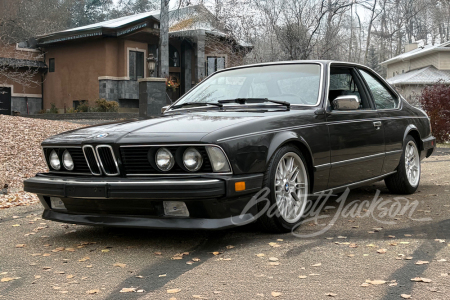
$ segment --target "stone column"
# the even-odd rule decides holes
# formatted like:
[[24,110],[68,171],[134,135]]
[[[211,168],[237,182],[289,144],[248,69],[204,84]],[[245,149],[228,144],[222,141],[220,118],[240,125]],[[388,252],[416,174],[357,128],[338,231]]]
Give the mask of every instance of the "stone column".
[[196,74],[195,82],[197,83],[202,79],[206,77],[205,66],[205,37],[206,35],[204,30],[200,30],[198,31],[196,48],[197,65],[195,74]]
[[184,68],[182,72],[184,84],[184,89],[181,94],[184,94],[190,90],[192,85],[192,77],[191,73],[192,65],[192,51],[190,47],[191,46],[186,45],[185,46],[182,51],[182,55],[183,67]]
[[148,117],[159,116],[161,113],[161,108],[166,105],[166,89],[165,78],[147,77],[148,78],[139,79],[139,117],[147,118]]

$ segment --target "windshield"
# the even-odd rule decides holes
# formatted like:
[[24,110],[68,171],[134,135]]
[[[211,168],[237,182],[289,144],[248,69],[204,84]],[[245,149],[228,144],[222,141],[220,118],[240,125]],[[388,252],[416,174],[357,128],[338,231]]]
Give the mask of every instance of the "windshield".
[[285,101],[292,104],[307,105],[316,105],[318,101],[321,67],[317,64],[288,64],[286,65],[276,65],[244,68],[226,71],[218,73],[207,79],[179,101],[175,104],[179,105],[185,103],[216,103],[221,100],[227,100],[239,98],[266,98],[272,100]]

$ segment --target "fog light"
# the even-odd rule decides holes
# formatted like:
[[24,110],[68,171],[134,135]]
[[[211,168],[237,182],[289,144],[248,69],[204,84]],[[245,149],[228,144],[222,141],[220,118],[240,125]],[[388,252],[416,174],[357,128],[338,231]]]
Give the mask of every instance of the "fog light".
[[164,201],[163,203],[165,216],[166,215],[171,216],[178,216],[189,217],[189,212],[187,208],[185,203],[181,201]]
[[60,198],[54,197],[50,197],[51,207],[52,209],[65,210],[66,208],[63,202]]

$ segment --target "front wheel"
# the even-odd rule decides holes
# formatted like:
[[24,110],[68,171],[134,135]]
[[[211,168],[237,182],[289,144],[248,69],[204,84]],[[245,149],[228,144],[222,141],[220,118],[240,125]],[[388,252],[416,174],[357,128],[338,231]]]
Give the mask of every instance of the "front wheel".
[[385,178],[386,185],[390,192],[398,194],[411,194],[415,192],[419,186],[421,170],[420,159],[420,154],[415,140],[412,136],[408,135],[405,140],[403,152],[400,161],[400,163],[395,174],[390,175],[389,177]]
[[270,205],[270,209],[263,214],[258,220],[263,229],[269,232],[281,233],[290,231],[300,223],[307,203],[309,188],[309,178],[306,161],[302,153],[295,146],[287,145],[277,150],[270,161],[264,177],[264,186],[270,189],[269,197]]

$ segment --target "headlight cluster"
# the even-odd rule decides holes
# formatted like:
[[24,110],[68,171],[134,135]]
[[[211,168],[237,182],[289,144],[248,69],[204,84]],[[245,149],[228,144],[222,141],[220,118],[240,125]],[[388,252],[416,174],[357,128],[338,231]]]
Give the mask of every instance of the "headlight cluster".
[[[172,152],[166,147],[162,147],[157,150],[154,155],[154,162],[156,166],[160,171],[167,172],[171,170],[176,164],[181,168],[189,172],[195,172],[200,170],[205,163],[204,158],[197,147],[191,147],[193,146],[185,148],[181,147],[177,150]],[[208,156],[211,163],[211,166],[214,172],[228,172],[231,170],[226,156],[220,148],[211,146],[205,146],[207,153],[203,152]],[[149,155],[149,161],[151,158]]]
[[[61,170],[61,164],[66,171],[72,171],[74,168],[74,163],[72,157],[70,153],[67,149],[62,152],[61,159],[57,151],[58,150],[52,149],[48,157],[48,161],[50,166],[52,169],[57,171]],[[60,149],[59,152],[60,152],[64,149]]]

